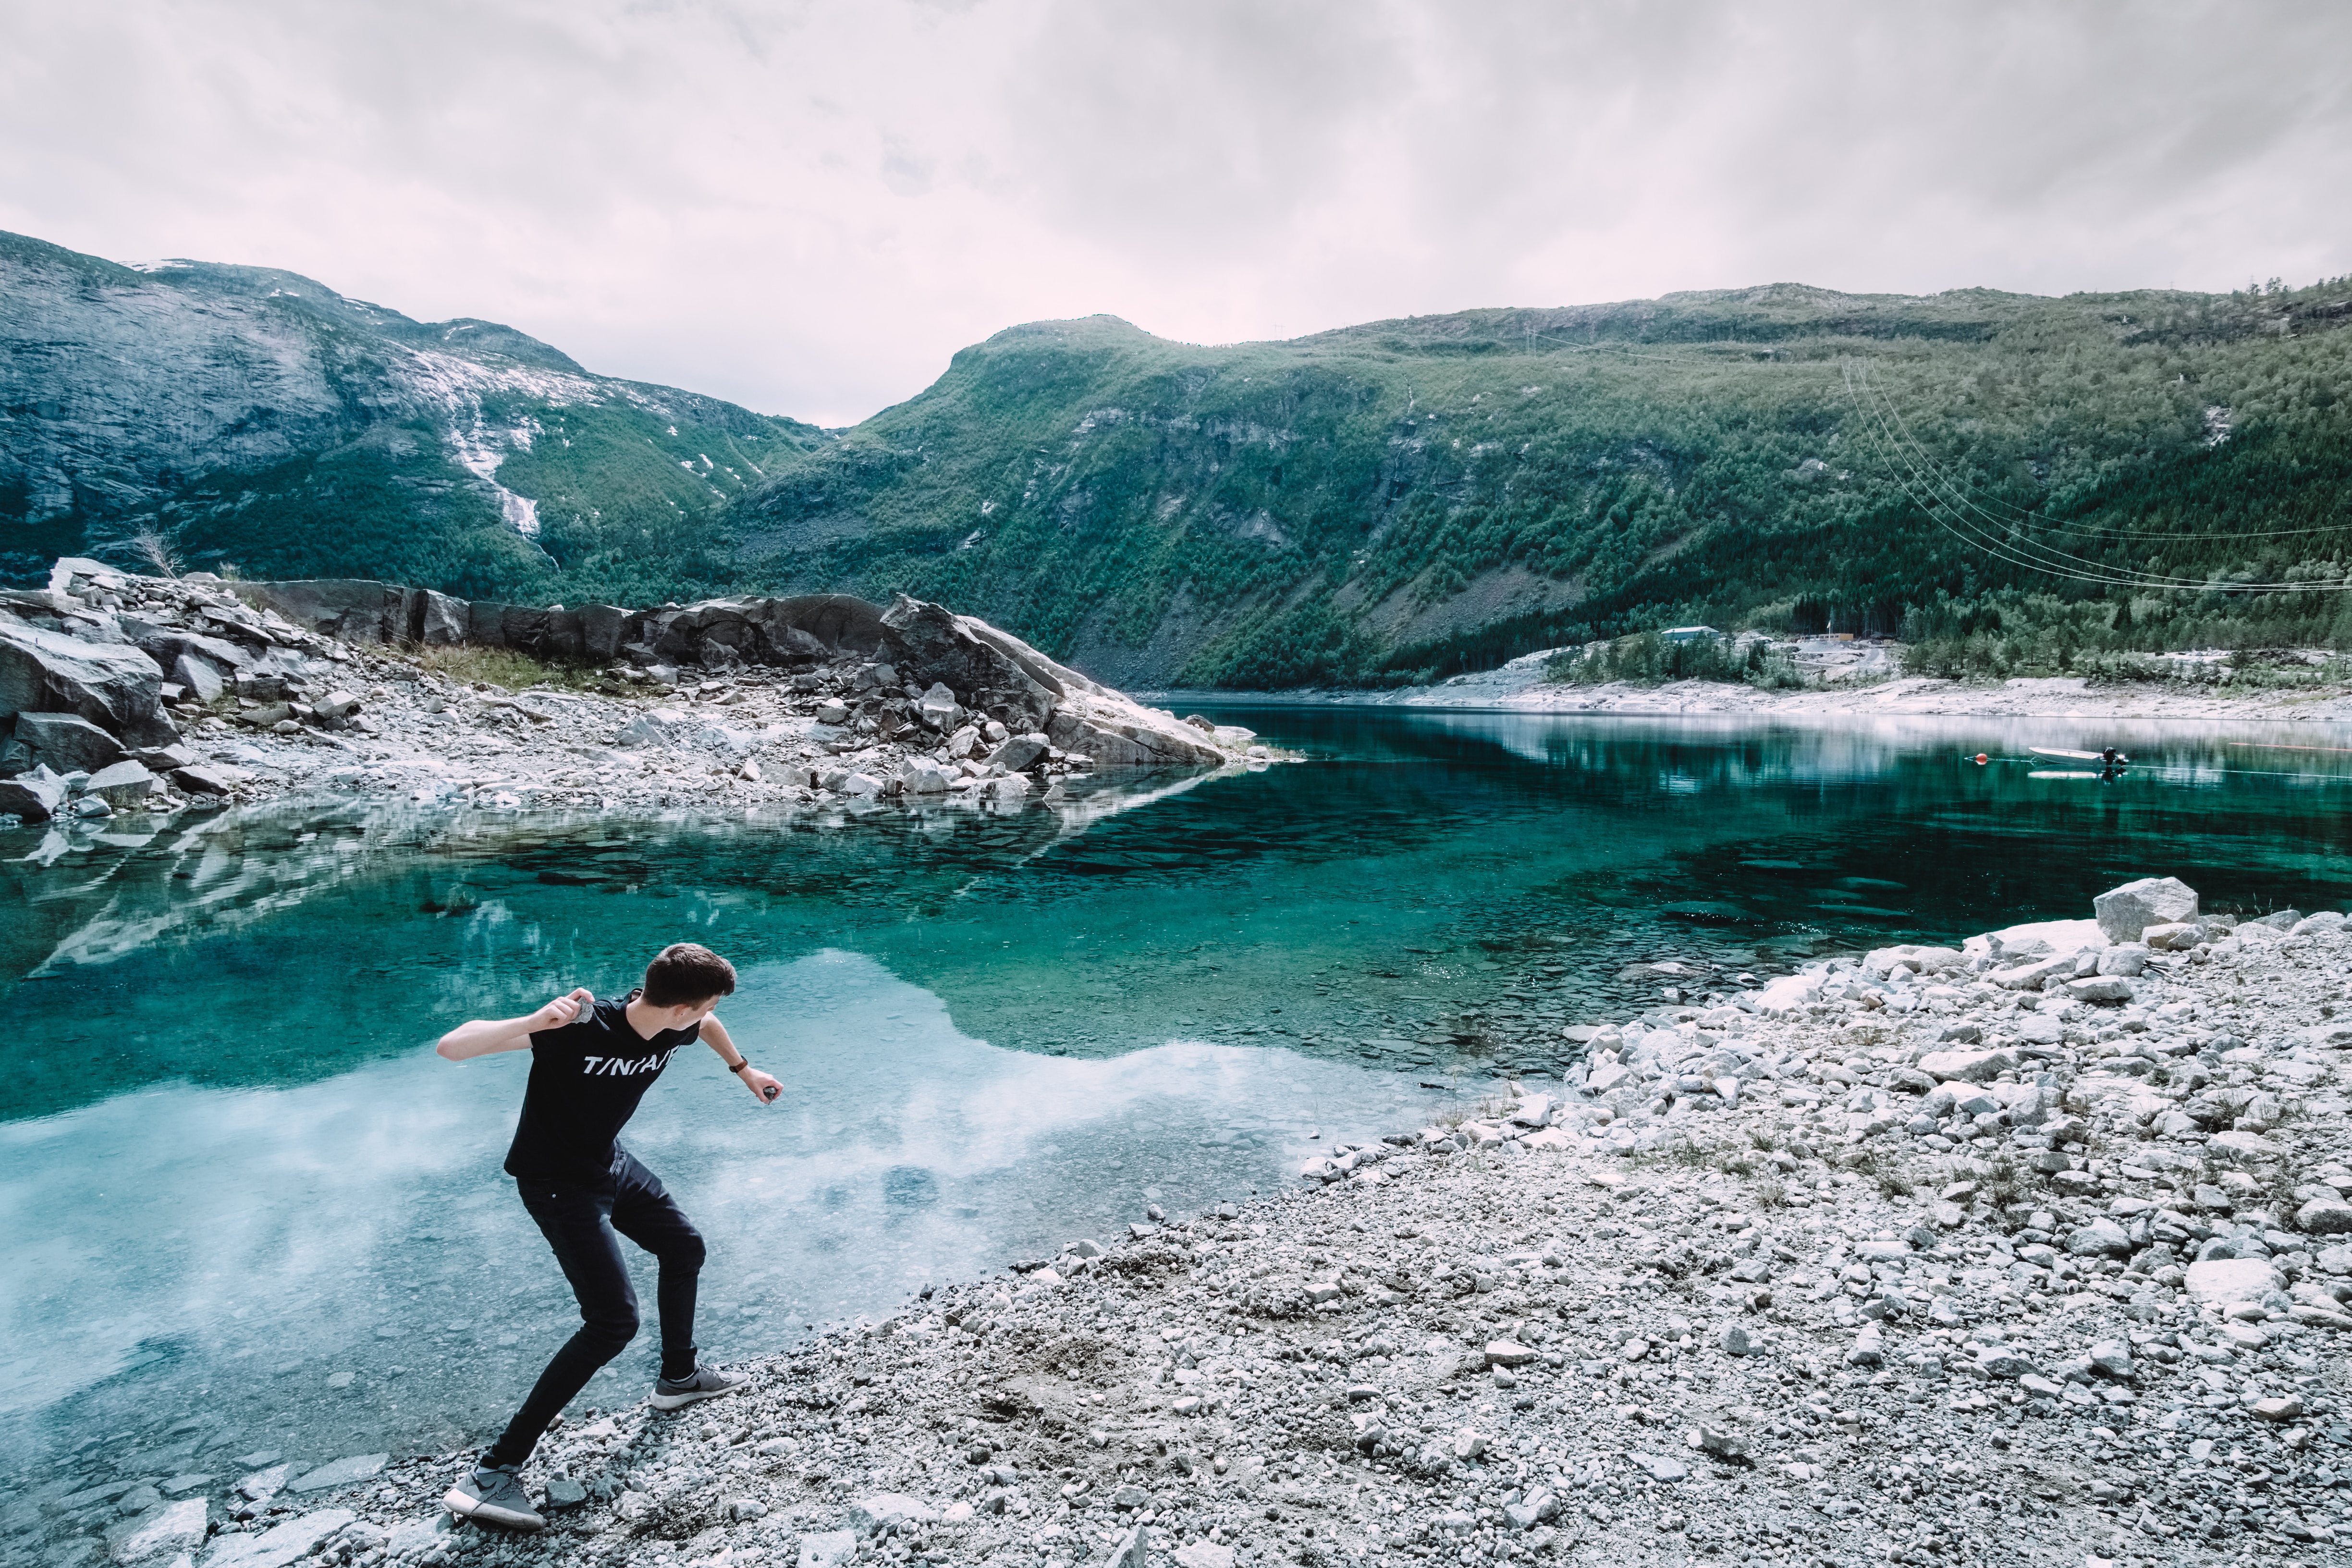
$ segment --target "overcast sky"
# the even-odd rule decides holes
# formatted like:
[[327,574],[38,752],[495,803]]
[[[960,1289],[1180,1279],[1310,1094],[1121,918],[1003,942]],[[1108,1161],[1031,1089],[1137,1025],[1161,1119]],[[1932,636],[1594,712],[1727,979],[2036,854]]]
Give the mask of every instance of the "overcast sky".
[[2352,5],[2336,0],[2000,5],[1342,0],[1338,4],[893,0],[814,5],[651,0],[116,0],[101,6],[0,0],[0,226],[123,261],[178,256],[282,267],[425,320],[468,314],[514,323],[598,370],[725,395],[763,411],[845,424],[920,390],[957,348],[1021,321],[1110,311],[1162,335],[1202,342],[1291,336],[1351,322],[1478,306],[1562,305],[1790,279],[1849,290],[1924,292],[1969,285],[2051,293],[2150,285],[2222,289],[2277,275],[2297,284],[2352,269]]

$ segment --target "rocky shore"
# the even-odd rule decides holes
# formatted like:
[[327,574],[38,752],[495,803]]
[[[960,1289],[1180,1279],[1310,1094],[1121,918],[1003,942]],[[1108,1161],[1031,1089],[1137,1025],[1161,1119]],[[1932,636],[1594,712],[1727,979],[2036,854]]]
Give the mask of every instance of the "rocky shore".
[[[980,620],[906,597],[887,609],[841,595],[719,601],[657,610],[525,610],[360,580],[257,584],[138,576],[71,558],[58,563],[47,590],[0,594],[0,817],[86,821],[307,794],[356,795],[485,808],[748,809],[893,799],[1017,804],[1075,773],[1103,768],[1218,768],[1268,761],[1250,732],[1142,707]],[[500,652],[551,676],[513,689],[479,675]]]
[[1129,1230],[924,1294],[890,1319],[838,1329],[751,1364],[741,1394],[668,1416],[643,1406],[574,1412],[528,1471],[551,1528],[526,1538],[450,1523],[436,1504],[471,1454],[341,1456],[209,1452],[204,1422],[158,1411],[153,1429],[68,1456],[20,1484],[5,1516],[11,1561],[286,1564],[981,1565],[1573,1563],[2326,1563],[2352,1555],[2352,1422],[2344,1410],[2352,1307],[2352,1147],[2345,1128],[2352,930],[2336,911],[2242,921],[2202,913],[2190,889],[2153,879],[2103,895],[2091,919],[2007,928],[1952,948],[1891,948],[1568,1029],[1577,1065],[1307,1165],[1295,1192],[1192,1215],[1139,1214]]
[[[2276,685],[2231,679],[2227,655],[2220,650],[2175,657],[2176,679],[2126,682],[2063,676],[1967,680],[1901,673],[1900,650],[1891,644],[1808,638],[1775,647],[1808,681],[1797,689],[1763,689],[1738,682],[1685,680],[1651,686],[1618,682],[1582,686],[1555,681],[1545,668],[1559,649],[1540,650],[1498,667],[1426,685],[1377,691],[1334,689],[1218,695],[1221,700],[1563,714],[1646,716],[1738,716],[1826,719],[1898,717],[2120,720],[2225,720],[2295,722],[2352,722],[2352,689],[2338,682]],[[2307,649],[2301,661],[2306,670],[2317,668],[2323,651]]]

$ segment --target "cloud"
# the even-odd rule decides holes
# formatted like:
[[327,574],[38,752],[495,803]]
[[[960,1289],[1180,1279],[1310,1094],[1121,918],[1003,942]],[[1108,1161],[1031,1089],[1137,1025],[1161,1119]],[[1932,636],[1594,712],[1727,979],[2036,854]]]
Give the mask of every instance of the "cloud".
[[1780,280],[1909,293],[1974,284],[2041,292],[2310,278],[2352,270],[2352,226],[2328,192],[2352,174],[2352,12],[2336,5],[2100,4],[1633,4],[1012,0],[832,6],[683,0],[414,0],[324,8],[246,0],[136,0],[100,9],[0,0],[0,225],[120,259],[183,255],[285,267],[427,319],[466,314],[508,321],[604,369],[839,424],[914,394],[963,345],[1018,321],[1108,310],[1187,341],[1236,341],[1478,305],[1554,305]]

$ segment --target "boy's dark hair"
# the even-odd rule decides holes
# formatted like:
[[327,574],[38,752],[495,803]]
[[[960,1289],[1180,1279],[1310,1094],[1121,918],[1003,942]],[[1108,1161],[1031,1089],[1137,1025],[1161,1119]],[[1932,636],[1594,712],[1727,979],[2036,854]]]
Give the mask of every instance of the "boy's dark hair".
[[736,972],[730,963],[699,943],[681,942],[666,947],[649,964],[643,978],[642,999],[648,1006],[667,1007],[697,1004],[731,994],[736,987]]

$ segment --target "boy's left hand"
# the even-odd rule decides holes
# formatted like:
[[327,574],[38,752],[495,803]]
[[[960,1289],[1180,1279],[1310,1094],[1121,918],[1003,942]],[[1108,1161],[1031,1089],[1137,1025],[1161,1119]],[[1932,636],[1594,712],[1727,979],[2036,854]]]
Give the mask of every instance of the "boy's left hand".
[[752,1068],[737,1076],[762,1104],[772,1104],[781,1095],[782,1087],[777,1079],[756,1068]]

